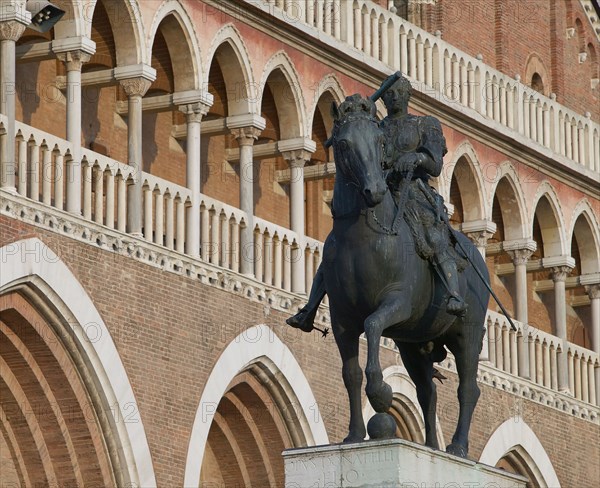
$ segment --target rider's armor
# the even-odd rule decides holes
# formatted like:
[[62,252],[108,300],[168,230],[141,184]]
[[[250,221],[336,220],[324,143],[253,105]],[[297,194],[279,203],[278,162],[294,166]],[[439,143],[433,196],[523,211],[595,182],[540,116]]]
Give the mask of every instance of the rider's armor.
[[432,188],[426,184],[431,176],[438,177],[442,170],[443,158],[447,151],[446,144],[439,121],[432,116],[417,116],[409,114],[399,118],[387,117],[380,123],[386,138],[386,150],[384,167],[389,171],[388,182],[398,202],[403,188],[403,179],[408,176],[406,168],[398,168],[397,163],[407,154],[412,153],[423,154],[427,156],[422,158],[424,162],[414,168],[408,190],[408,197],[405,201],[405,217],[413,235],[417,252],[421,257],[430,261],[443,275],[443,280],[451,295],[447,308],[449,313],[460,315],[465,311],[464,303],[459,293],[457,264],[462,269],[465,263],[457,254],[452,244],[443,198]]

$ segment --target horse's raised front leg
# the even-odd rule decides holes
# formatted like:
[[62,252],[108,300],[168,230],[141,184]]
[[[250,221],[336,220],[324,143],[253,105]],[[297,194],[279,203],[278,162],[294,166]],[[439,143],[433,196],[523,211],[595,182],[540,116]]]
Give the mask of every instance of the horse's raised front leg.
[[468,453],[468,436],[474,410],[480,395],[480,390],[477,384],[477,375],[479,355],[480,354],[483,335],[483,328],[474,330],[471,324],[463,324],[461,333],[457,335],[447,344],[455,357],[457,370],[459,377],[458,395],[459,405],[459,417],[456,429],[451,442],[446,449],[449,453],[466,458]]
[[364,327],[368,348],[367,364],[365,371],[367,380],[366,391],[367,396],[374,410],[379,413],[386,413],[392,405],[392,391],[390,386],[384,382],[379,357],[380,341],[383,331],[391,325],[405,321],[410,314],[410,307],[399,292],[394,292],[387,295],[378,309],[365,320]]
[[350,420],[348,436],[344,440],[344,442],[358,442],[364,440],[366,433],[366,429],[362,415],[361,392],[363,373],[358,360],[358,352],[359,336],[355,331],[341,330],[333,324],[333,329],[335,338],[340,354],[342,361],[342,373],[344,384],[348,393],[350,408]]
[[435,449],[439,449],[439,445],[436,433],[436,419],[437,397],[436,386],[433,381],[433,363],[419,351],[419,346],[416,344],[409,344],[396,341],[403,363],[407,370],[416,387],[418,400],[424,415],[425,431],[426,435],[425,444]]

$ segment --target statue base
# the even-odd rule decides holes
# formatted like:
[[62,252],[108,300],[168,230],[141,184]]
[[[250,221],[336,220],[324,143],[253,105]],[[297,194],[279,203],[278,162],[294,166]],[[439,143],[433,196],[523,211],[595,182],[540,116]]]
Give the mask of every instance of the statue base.
[[499,469],[458,457],[401,439],[385,440],[346,444],[329,445],[285,450],[283,454],[285,465],[285,488],[434,488],[438,487],[467,488],[487,487],[502,488],[526,488],[526,479]]

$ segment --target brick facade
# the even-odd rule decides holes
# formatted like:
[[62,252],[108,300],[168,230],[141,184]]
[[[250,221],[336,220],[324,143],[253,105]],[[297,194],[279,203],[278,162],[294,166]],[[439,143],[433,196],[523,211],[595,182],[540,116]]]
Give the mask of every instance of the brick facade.
[[[3,374],[3,419],[0,441],[0,488],[55,483],[61,486],[122,486],[138,477],[155,486],[173,487],[199,483],[205,488],[240,486],[283,486],[282,449],[316,443],[316,438],[340,443],[347,433],[348,413],[339,357],[334,340],[286,327],[285,320],[306,298],[177,252],[72,215],[3,191],[0,212],[0,245],[4,269],[24,275],[1,289],[2,359],[10,373]],[[265,118],[266,126],[254,143],[254,155],[283,140],[310,139],[317,144],[304,171],[334,161],[324,145],[330,132],[329,104],[347,94],[371,94],[390,70],[352,47],[340,47],[300,25],[288,24],[244,3],[182,0],[163,7],[174,9],[157,24],[158,2],[140,2],[134,15],[124,5],[99,2],[90,20],[97,52],[83,70],[84,77],[131,62],[135,28],[149,36],[140,52],[154,44],[142,57],[158,74],[145,99],[203,89],[215,98],[202,123],[251,114]],[[441,120],[448,148],[443,173],[432,183],[454,209],[454,225],[494,221],[497,232],[485,236],[491,285],[511,314],[517,314],[515,271],[502,243],[533,238],[537,244],[527,276],[528,325],[546,334],[558,335],[552,274],[543,259],[571,256],[575,262],[566,291],[567,341],[591,351],[594,338],[593,311],[582,276],[598,273],[600,201],[593,181],[599,170],[583,166],[489,120],[468,113],[426,91],[414,89],[410,110],[418,115],[433,114]],[[573,0],[544,2],[440,0],[422,3],[412,20],[473,57],[481,53],[486,64],[530,86],[534,73],[540,75],[545,96],[555,92],[558,102],[581,115],[589,111],[596,122],[600,119],[598,60],[600,45],[579,2]],[[506,428],[529,439],[508,452],[498,452],[494,463],[517,472],[517,457],[533,486],[554,473],[562,486],[594,486],[600,478],[598,408],[589,389],[587,402],[517,376],[482,360],[479,377],[482,394],[472,425],[469,456],[478,461]],[[17,62],[16,120],[60,138],[66,137],[65,67],[59,60]],[[128,157],[127,95],[115,80],[98,86],[83,86],[82,146],[126,164]],[[176,104],[143,113],[143,172],[182,187],[186,187],[186,139],[180,135],[187,121]],[[201,135],[199,162],[203,195],[235,207],[240,207],[240,164],[234,157],[240,146],[227,128]],[[287,230],[291,224],[290,183],[282,175],[289,166],[279,149],[255,158],[254,215]],[[305,183],[305,235],[324,242],[333,222],[329,207],[334,177],[312,175]],[[399,372],[394,406],[400,433],[419,441],[420,411],[397,352],[382,346],[382,368]],[[450,443],[457,415],[455,366],[450,358],[440,366],[449,380],[438,387],[438,414],[443,442]],[[269,354],[258,356],[231,373],[217,402],[202,404],[228,365],[219,363],[233,345],[240,354],[264,340]],[[111,358],[105,342],[90,339],[89,323],[79,324],[67,302],[86,297],[106,328],[116,352]],[[56,254],[71,290],[59,297],[30,269],[45,270]],[[116,381],[110,362],[122,364],[124,374],[113,396],[130,394],[136,401],[121,407],[121,426],[101,385]],[[65,32],[57,28],[43,40],[28,30],[19,45],[56,38]],[[34,238],[48,247],[29,252],[23,241]],[[83,328],[91,344],[81,346],[73,331]],[[146,438],[132,437],[128,414]],[[588,384],[585,370],[573,381]],[[366,343],[361,343],[361,365],[366,361]],[[24,343],[18,355],[8,343]],[[31,330],[49,332],[40,341]],[[599,364],[588,364],[593,377]],[[257,329],[269,338],[251,336]],[[387,9],[388,0],[376,2]]]

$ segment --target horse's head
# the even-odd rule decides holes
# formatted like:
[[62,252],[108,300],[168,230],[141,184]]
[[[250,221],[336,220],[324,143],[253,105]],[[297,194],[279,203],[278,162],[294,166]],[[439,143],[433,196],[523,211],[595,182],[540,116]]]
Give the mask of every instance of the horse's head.
[[380,203],[388,189],[383,173],[382,167],[383,151],[385,139],[375,117],[376,109],[373,102],[356,94],[349,97],[338,106],[334,103],[332,107],[332,115],[334,119],[334,126],[332,135],[336,170],[342,177],[357,186],[364,197],[368,206],[372,207]]

